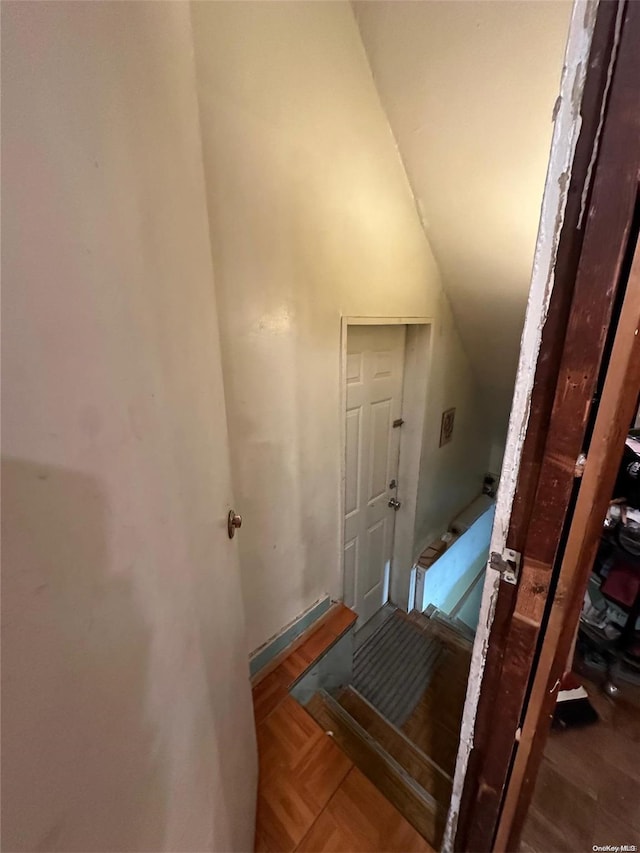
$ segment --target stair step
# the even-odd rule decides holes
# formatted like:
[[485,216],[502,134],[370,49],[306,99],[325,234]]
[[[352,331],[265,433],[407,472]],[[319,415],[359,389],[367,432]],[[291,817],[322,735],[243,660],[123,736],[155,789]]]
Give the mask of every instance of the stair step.
[[427,793],[431,794],[439,805],[447,809],[450,801],[452,784],[452,779],[446,772],[412,743],[406,735],[387,720],[353,687],[348,687],[338,696],[338,702],[363,729],[394,759],[404,768],[407,772]]
[[456,616],[454,616],[452,622],[454,628],[462,634],[469,642],[472,646],[475,639],[475,632],[464,622]]
[[429,616],[414,609],[408,616],[414,620],[417,624],[421,624],[426,621],[430,631],[441,638],[446,644],[455,646],[470,656],[473,648],[473,639],[470,635],[469,629],[460,622],[457,626],[455,621],[448,618],[436,609]]
[[325,730],[331,731],[337,744],[398,810],[432,846],[439,848],[446,818],[446,809],[439,805],[435,798],[410,776],[401,764],[393,757],[329,694],[322,690],[316,693],[305,707]]

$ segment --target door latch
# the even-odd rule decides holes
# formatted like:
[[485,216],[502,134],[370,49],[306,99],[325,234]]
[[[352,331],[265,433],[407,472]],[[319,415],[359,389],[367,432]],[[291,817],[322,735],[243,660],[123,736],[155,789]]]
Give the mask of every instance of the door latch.
[[519,576],[521,560],[521,553],[509,548],[505,548],[502,553],[495,552],[491,552],[489,564],[491,568],[500,573],[501,579],[510,584],[516,584]]
[[388,506],[396,511],[400,510],[401,504],[401,500],[400,502],[397,498],[391,497],[388,502]]

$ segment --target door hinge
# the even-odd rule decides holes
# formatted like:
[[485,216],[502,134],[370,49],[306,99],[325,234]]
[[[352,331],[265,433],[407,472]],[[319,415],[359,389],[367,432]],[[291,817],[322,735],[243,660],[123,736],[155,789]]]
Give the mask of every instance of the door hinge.
[[392,425],[394,429],[395,428],[401,427],[405,422],[402,418],[397,418],[399,419],[394,420]]
[[512,584],[516,584],[519,576],[521,560],[521,553],[509,548],[505,548],[502,553],[495,552],[491,552],[490,561],[491,568],[499,572],[503,581]]

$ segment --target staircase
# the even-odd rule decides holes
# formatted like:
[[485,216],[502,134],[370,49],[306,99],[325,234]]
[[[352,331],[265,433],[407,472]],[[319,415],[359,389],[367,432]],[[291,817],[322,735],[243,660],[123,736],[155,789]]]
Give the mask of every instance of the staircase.
[[439,847],[449,804],[471,653],[471,642],[453,622],[434,612],[429,616],[415,611],[409,614],[394,609],[384,622],[355,653],[352,669],[338,686],[333,682],[329,688],[316,682],[311,696],[303,691],[306,708],[364,773],[432,846]]

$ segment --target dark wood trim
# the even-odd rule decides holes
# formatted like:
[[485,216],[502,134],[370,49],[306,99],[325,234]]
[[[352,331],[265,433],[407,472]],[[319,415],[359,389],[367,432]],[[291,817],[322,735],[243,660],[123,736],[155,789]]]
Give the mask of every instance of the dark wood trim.
[[500,720],[493,728],[487,746],[486,776],[481,776],[481,788],[493,797],[493,806],[499,809],[533,668],[537,643],[546,609],[556,559],[574,487],[575,462],[583,449],[589,415],[597,382],[635,207],[639,161],[640,115],[637,44],[639,36],[640,4],[627,4],[590,203],[547,436],[523,550],[520,582],[506,643],[499,689]]
[[[621,156],[619,141],[631,131],[622,103],[607,111],[598,160],[588,198],[587,228],[578,229],[582,195],[598,129],[619,4],[605,1],[599,7],[582,107],[583,126],[575,155],[564,225],[560,240],[554,287],[537,366],[530,417],[507,544],[524,555],[520,584],[516,592],[507,584],[501,584],[490,640],[469,765],[463,795],[456,850],[490,851],[514,747],[514,733],[520,720],[557,546],[573,484],[573,465],[582,446],[589,404],[597,378],[614,290],[601,288],[602,278],[594,276],[577,291],[577,275],[586,232],[593,235],[594,196],[599,175],[601,185],[606,164]],[[620,187],[609,186],[609,200],[601,188],[598,200],[613,218],[627,216],[632,203],[627,172],[618,175]],[[612,90],[626,87],[616,68]],[[578,311],[583,299],[589,303],[589,312]],[[603,235],[612,233],[596,218]],[[590,351],[589,365],[585,365],[584,351]],[[609,168],[606,181],[613,180]],[[619,203],[617,212],[610,209]]]
[[[594,32],[581,110],[583,123],[574,158],[563,227],[559,241],[554,285],[542,338],[532,394],[529,421],[524,443],[508,536],[508,546],[522,553],[528,524],[530,507],[535,493],[554,396],[563,344],[562,330],[566,328],[584,233],[578,226],[583,193],[598,129],[600,106],[604,97],[609,61],[613,45],[617,3],[604,1],[600,6]],[[516,600],[516,587],[501,582],[491,631],[474,732],[474,746],[470,754],[463,792],[455,846],[456,850],[489,851],[497,822],[499,802],[480,786],[484,763],[488,760],[487,746],[495,718],[495,698],[499,688],[509,627]]]
[[578,621],[585,591],[600,540],[603,522],[614,486],[629,425],[635,412],[640,386],[640,337],[637,332],[640,327],[640,245],[635,234],[635,251],[600,403],[547,627],[523,726],[517,754],[510,780],[494,848],[498,851],[519,849],[519,842],[553,715],[558,683],[564,671]]

